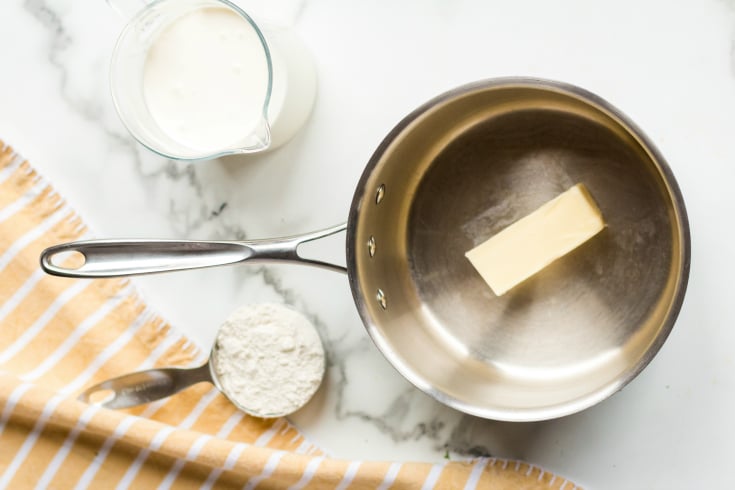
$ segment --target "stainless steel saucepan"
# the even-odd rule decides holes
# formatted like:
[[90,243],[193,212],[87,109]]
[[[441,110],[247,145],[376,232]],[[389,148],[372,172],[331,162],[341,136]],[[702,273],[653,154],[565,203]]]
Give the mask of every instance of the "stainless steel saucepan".
[[[681,193],[665,160],[638,128],[616,109],[590,92],[562,83],[535,79],[509,78],[477,82],[445,93],[412,112],[393,129],[376,150],[356,187],[347,224],[305,235],[262,241],[85,241],[51,247],[41,255],[42,268],[52,274],[73,277],[108,277],[196,268],[258,260],[296,261],[343,271],[341,266],[301,258],[296,251],[301,243],[346,230],[347,273],[358,312],[377,347],[404,377],[437,400],[467,413],[498,420],[525,421],[548,419],[573,413],[597,403],[620,389],[647,365],[670,333],[685,293],[690,260],[689,228]],[[601,234],[503,296],[496,297],[466,259],[463,253],[578,182],[583,182],[596,200],[608,226]],[[58,265],[57,254],[71,251],[84,254],[85,264],[73,270]]]

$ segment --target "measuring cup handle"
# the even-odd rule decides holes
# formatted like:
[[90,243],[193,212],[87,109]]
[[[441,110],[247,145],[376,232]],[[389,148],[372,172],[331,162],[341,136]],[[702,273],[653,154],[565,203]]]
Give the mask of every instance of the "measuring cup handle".
[[127,408],[147,403],[170,396],[194,384],[201,382],[213,382],[208,363],[196,368],[163,368],[137,372],[110,379],[89,388],[79,395],[78,400],[110,409]]
[[106,0],[107,4],[118,14],[125,19],[129,19],[132,17],[145,7],[152,0]]

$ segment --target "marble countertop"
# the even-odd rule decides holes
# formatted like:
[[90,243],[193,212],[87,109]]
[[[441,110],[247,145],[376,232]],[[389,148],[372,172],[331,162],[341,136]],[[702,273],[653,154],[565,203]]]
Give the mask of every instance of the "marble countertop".
[[[292,24],[315,54],[320,88],[312,118],[294,140],[270,154],[187,165],[161,159],[133,142],[120,123],[110,101],[107,71],[110,53],[123,22],[102,1],[14,0],[0,3],[0,137],[26,156],[85,219],[98,237],[155,237],[209,239],[263,238],[309,231],[344,222],[357,178],[382,137],[409,111],[444,90],[484,77],[526,75],[564,80],[597,93],[624,111],[645,130],[666,157],[680,183],[690,213],[693,253],[689,289],[677,325],[657,357],[630,385],[601,404],[572,416],[539,423],[504,423],[467,416],[443,406],[413,388],[386,362],[367,337],[354,307],[346,277],[327,271],[290,265],[242,266],[147,277],[134,280],[149,304],[206,350],[211,344],[216,326],[240,303],[272,300],[290,302],[317,322],[329,354],[327,381],[314,401],[292,418],[311,440],[339,458],[425,460],[484,455],[525,459],[590,488],[734,488],[735,474],[727,469],[735,452],[735,306],[731,285],[735,264],[732,259],[735,163],[735,4],[732,0],[583,2],[578,0],[544,1],[422,0],[351,2],[332,0],[240,2],[261,16]],[[339,261],[343,236],[319,245],[319,253]]]

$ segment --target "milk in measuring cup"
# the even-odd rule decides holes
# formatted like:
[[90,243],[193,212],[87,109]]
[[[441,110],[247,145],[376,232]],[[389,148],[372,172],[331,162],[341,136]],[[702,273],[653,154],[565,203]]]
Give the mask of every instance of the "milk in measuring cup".
[[[205,153],[213,153],[240,145],[262,125],[269,79],[268,60],[258,33],[244,18],[229,8],[207,7],[188,12],[169,23],[155,38],[149,48],[143,70],[143,96],[150,115],[162,131],[175,141]],[[278,146],[289,139],[307,119],[313,102],[316,81],[310,58],[289,33],[277,32],[272,37],[267,35],[273,73],[273,84],[266,116],[271,128],[271,148]]]
[[236,145],[247,135],[253,132],[262,119],[269,76],[266,56],[257,33],[244,19],[230,10],[216,7],[198,9],[185,14],[162,30],[150,47],[143,70],[143,90],[146,104],[154,120],[169,137],[183,144],[204,151],[214,151]]

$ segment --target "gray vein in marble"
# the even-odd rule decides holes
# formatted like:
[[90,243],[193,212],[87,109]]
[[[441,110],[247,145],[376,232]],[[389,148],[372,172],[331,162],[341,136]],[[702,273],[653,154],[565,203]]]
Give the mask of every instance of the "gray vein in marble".
[[219,207],[211,212],[210,217],[211,218],[215,218],[219,216],[226,208],[228,204],[227,202],[222,202]]
[[492,455],[488,447],[482,444],[478,444],[473,436],[472,427],[473,419],[463,416],[452,430],[444,445],[446,451],[462,456],[477,457],[491,457]]
[[[418,423],[408,429],[400,430],[400,423],[408,416],[410,409],[410,399],[417,394],[415,388],[409,388],[399,395],[382,414],[375,415],[361,410],[353,410],[345,409],[343,405],[344,397],[340,396],[337,405],[337,419],[356,418],[373,425],[384,434],[388,435],[396,442],[411,440],[417,440],[424,437],[434,440],[439,440],[440,434],[445,425],[443,421],[436,419]],[[342,364],[340,364],[342,378],[340,382],[340,395],[342,395],[344,388],[348,381]]]
[[72,100],[67,91],[68,74],[66,69],[59,59],[59,55],[72,44],[72,38],[68,35],[58,14],[48,6],[45,0],[26,0],[23,7],[46,28],[51,32],[52,37],[48,57],[49,61],[54,67],[58,69],[60,76],[60,91],[65,100],[81,115],[88,119],[96,119],[101,112],[101,108],[90,101],[76,101]]

